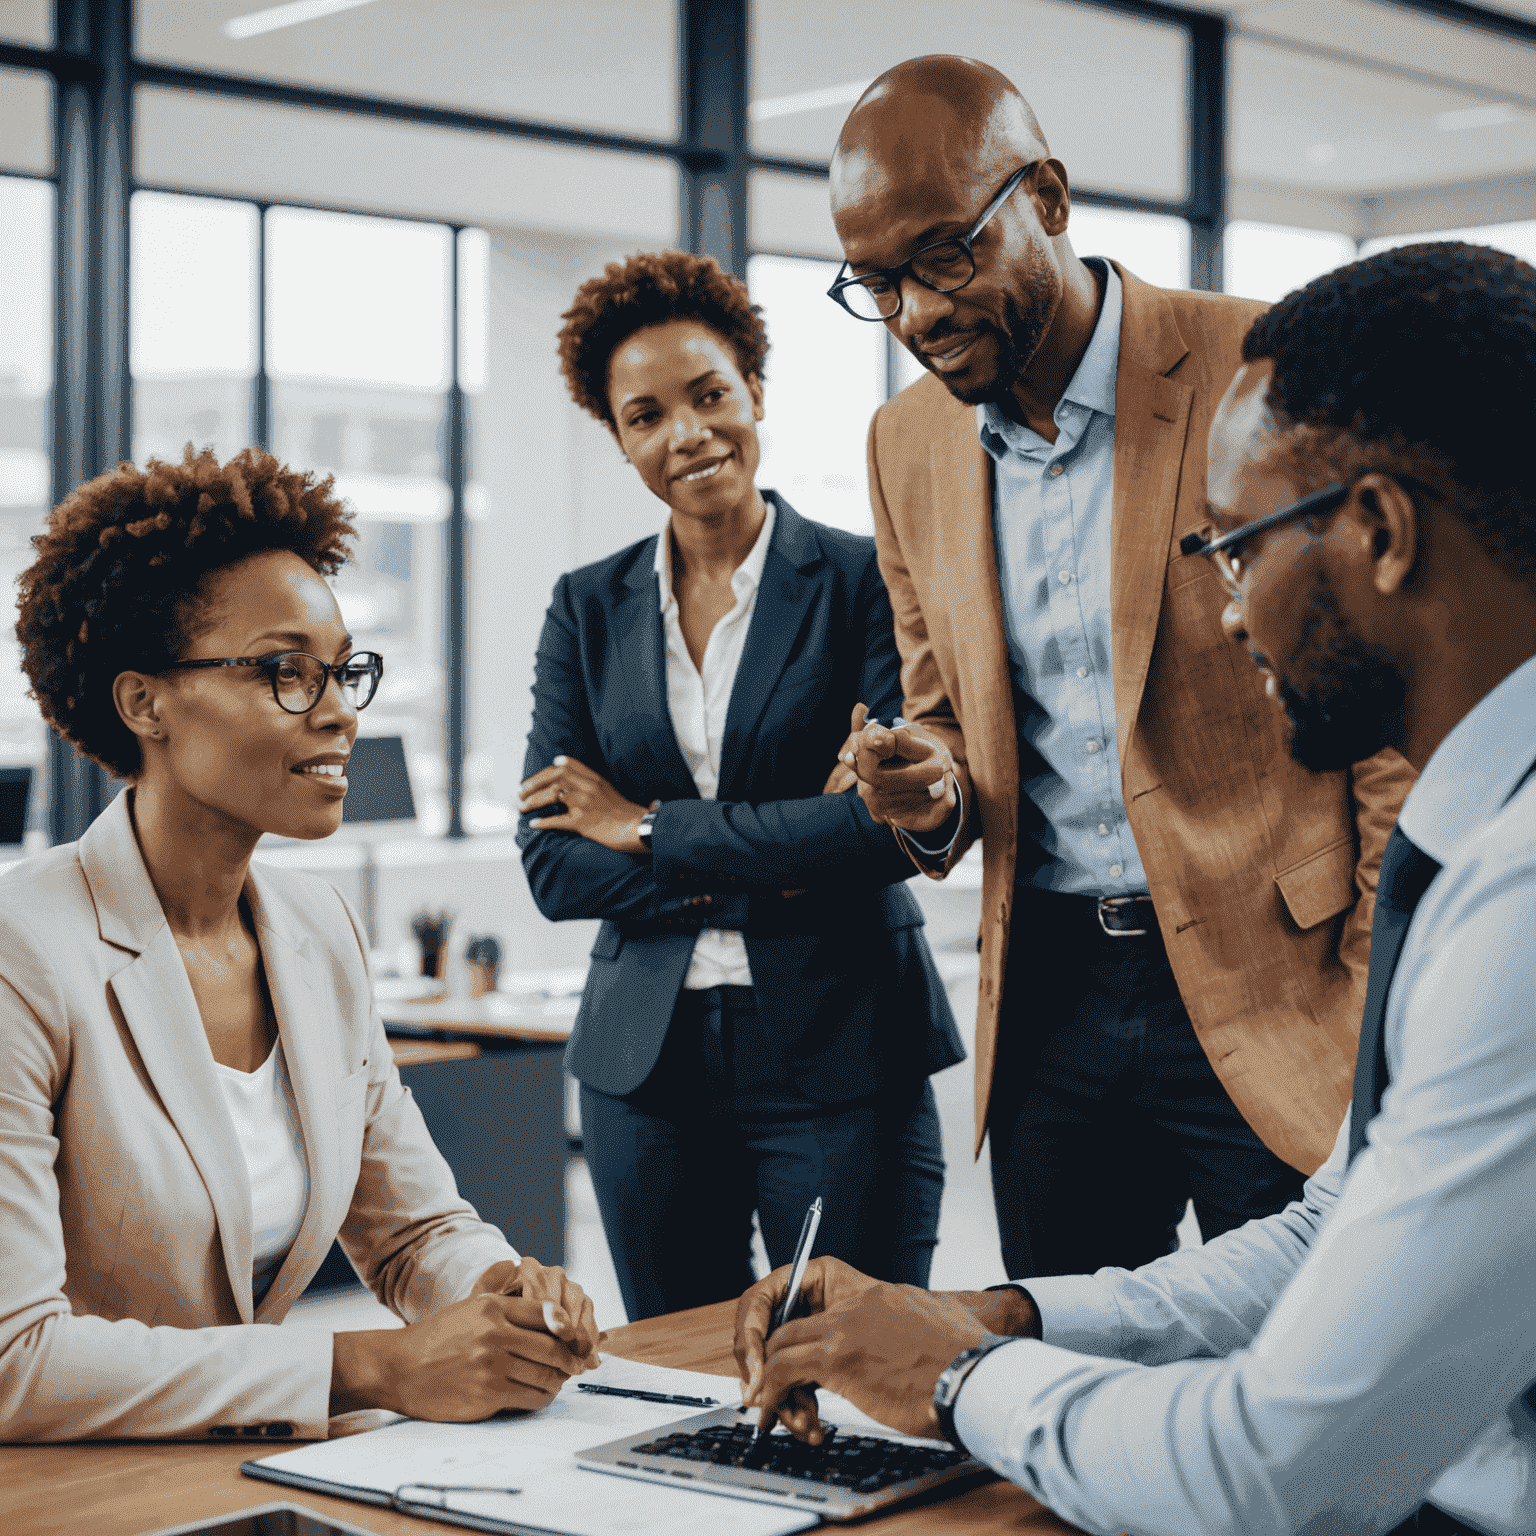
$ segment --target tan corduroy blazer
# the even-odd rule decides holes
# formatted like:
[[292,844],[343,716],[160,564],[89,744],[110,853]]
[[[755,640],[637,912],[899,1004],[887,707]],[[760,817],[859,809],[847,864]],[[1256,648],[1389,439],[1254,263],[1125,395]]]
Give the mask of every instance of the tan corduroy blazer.
[[338,893],[320,878],[253,866],[246,888],[295,1098],[311,1177],[307,1210],[295,1243],[259,1308],[251,1307],[252,1225],[248,1178],[181,956],[139,852],[124,792],[79,840],[14,867],[0,882],[0,1441],[326,1432],[331,1364],[329,1332],[277,1326],[337,1238],[378,1298],[408,1321],[467,1295],[485,1267],[517,1254],[463,1200],[398,1074],[372,997],[359,929]]
[[[1219,619],[1227,597],[1207,559],[1180,555],[1179,538],[1203,525],[1209,421],[1240,362],[1240,341],[1263,306],[1224,296],[1153,289],[1116,265],[1125,286],[1116,398],[1111,560],[1113,684],[1124,799],[1173,971],[1196,1031],[1226,1090],[1267,1146],[1306,1173],[1326,1159],[1348,1105],[1365,986],[1377,864],[1413,774],[1397,753],[1384,753],[1346,772],[1313,776],[1288,757],[1285,722],[1247,658],[1222,635]],[[992,523],[992,463],[979,442],[976,414],[927,376],[878,410],[868,435],[870,478],[879,562],[893,602],[907,717],[942,735],[954,754],[970,815],[945,872],[979,835],[984,846],[980,984],[975,1058],[977,1149],[985,1132],[1008,947],[1031,940],[1009,924],[1018,855],[1018,746]],[[1033,1023],[1027,980],[1021,997],[1010,998],[1007,1027],[1029,1030]]]

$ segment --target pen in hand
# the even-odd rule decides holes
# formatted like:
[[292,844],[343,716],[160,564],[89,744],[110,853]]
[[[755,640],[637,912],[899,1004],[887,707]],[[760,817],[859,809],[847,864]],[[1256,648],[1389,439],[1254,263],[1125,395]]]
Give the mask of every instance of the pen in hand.
[[[807,1210],[792,1262],[789,1280],[783,1300],[771,1319],[765,1340],[786,1323],[799,1300],[805,1271],[822,1215],[822,1200],[818,1196]],[[765,1429],[760,1421],[751,1445],[743,1457],[742,1465],[749,1467],[756,1465],[759,1458],[765,1454],[771,1429]]]

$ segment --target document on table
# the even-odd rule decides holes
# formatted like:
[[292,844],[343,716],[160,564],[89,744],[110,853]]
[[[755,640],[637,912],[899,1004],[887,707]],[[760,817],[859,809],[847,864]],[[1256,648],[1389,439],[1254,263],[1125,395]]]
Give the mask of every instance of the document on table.
[[[410,1512],[490,1530],[550,1532],[570,1536],[784,1536],[818,1524],[816,1516],[694,1489],[677,1489],[578,1468],[574,1454],[611,1440],[706,1411],[701,1408],[579,1392],[578,1382],[718,1399],[721,1407],[740,1403],[737,1379],[658,1367],[605,1355],[601,1367],[569,1382],[551,1405],[536,1413],[461,1425],[405,1419],[369,1433],[311,1444],[243,1465],[249,1476],[384,1505],[406,1484],[479,1485],[521,1489],[521,1493],[433,1493],[410,1488]],[[445,1509],[421,1507],[442,1498]]]

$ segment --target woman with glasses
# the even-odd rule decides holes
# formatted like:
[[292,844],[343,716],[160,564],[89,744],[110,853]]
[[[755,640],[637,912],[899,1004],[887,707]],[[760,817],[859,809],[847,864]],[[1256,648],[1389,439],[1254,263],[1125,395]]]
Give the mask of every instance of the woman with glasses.
[[519,840],[533,897],[548,918],[603,918],[567,1063],[581,1085],[582,1140],[630,1319],[734,1297],[750,1284],[753,1211],[772,1264],[788,1264],[810,1201],[824,1200],[816,1252],[864,1259],[882,1278],[926,1285],[936,1235],[944,1162],[929,1075],[964,1056],[907,880],[915,870],[889,829],[872,821],[836,760],[857,704],[890,718],[902,704],[891,611],[870,540],[811,522],[756,482],[767,334],[744,286],[709,259],[672,251],[615,264],[579,290],[559,339],[564,374],[576,402],[604,423],[667,517],[659,534],[560,579],[541,634]]
[[[190,449],[182,464],[125,465],[80,487],[52,515],[20,584],[22,663],[47,721],[82,752],[128,784],[78,841],[24,862],[0,879],[0,1441],[209,1436],[324,1437],[328,1415],[369,1406],[451,1421],[540,1406],[597,1358],[590,1302],[560,1271],[521,1257],[463,1201],[397,1073],[372,995],[358,919],[326,881],[251,864],[261,834],[320,839],[339,826],[352,741],[383,670],[378,654],[354,651],[327,578],[345,562],[352,521],[329,488],[253,449],[224,464]],[[366,1333],[277,1327],[337,1238],[362,1278],[408,1326]]]

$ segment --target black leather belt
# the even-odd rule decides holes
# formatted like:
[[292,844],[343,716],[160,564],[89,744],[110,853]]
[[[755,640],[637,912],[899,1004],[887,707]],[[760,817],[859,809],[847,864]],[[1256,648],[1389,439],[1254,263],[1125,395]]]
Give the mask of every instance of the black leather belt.
[[1136,896],[1097,898],[1097,917],[1104,934],[1117,938],[1141,937],[1158,931],[1155,907],[1150,897]]

